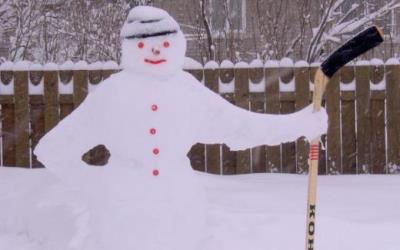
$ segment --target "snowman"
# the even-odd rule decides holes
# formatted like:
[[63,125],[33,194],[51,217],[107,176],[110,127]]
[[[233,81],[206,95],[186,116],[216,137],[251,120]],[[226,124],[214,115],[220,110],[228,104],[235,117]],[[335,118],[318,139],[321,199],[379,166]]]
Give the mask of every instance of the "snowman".
[[[186,40],[177,22],[166,11],[152,7],[140,6],[131,10],[121,31],[122,43],[122,71],[106,79],[95,91],[91,92],[79,107],[42,138],[34,151],[40,161],[61,179],[78,190],[80,196],[87,201],[91,217],[88,227],[88,242],[82,244],[78,249],[93,249],[188,250],[197,249],[205,232],[205,201],[202,188],[198,181],[198,174],[192,170],[187,154],[195,143],[225,143],[233,150],[241,150],[261,145],[273,145],[295,140],[302,136],[312,139],[326,132],[327,118],[325,111],[313,113],[311,106],[294,114],[282,115],[258,114],[236,107],[205,87],[191,75],[182,70],[186,46]],[[83,154],[97,145],[105,145],[111,153],[110,161],[103,167],[88,166],[82,159]]]

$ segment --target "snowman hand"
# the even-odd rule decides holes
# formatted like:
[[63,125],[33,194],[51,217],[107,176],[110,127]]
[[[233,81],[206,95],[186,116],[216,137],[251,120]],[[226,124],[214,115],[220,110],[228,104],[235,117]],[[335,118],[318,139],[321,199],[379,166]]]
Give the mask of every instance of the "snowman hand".
[[327,133],[328,125],[328,116],[325,108],[321,107],[320,111],[316,112],[313,111],[313,105],[311,104],[305,108],[301,111],[298,113],[304,114],[301,119],[306,119],[301,122],[302,125],[306,128],[304,132],[305,132],[304,136],[310,141],[319,137],[323,134]]

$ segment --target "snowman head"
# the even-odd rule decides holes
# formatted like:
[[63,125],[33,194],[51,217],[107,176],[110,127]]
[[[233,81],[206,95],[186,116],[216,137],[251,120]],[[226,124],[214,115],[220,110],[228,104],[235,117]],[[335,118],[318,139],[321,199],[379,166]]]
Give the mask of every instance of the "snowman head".
[[148,6],[140,6],[132,9],[129,13],[126,21],[121,31],[122,43],[122,55],[121,64],[124,69],[139,75],[154,76],[164,78],[172,76],[181,70],[183,65],[186,48],[186,41],[177,22],[165,11],[160,9]]

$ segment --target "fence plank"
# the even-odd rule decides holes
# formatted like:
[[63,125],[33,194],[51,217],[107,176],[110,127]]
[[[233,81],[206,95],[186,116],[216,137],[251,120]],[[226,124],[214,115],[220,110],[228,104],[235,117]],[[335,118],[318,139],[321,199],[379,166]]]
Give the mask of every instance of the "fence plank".
[[[281,144],[282,173],[296,173],[296,142],[289,142]],[[280,101],[280,114],[289,114],[295,112],[295,100],[288,100],[288,98],[282,98],[282,95],[289,94],[295,97],[294,93],[290,92],[286,93],[281,92],[280,95],[281,96]],[[289,84],[293,80],[294,76],[294,71],[293,67],[288,68],[282,67],[284,68],[280,68],[280,79],[283,84]]]
[[386,65],[386,87],[387,109],[387,155],[388,161],[387,165],[389,173],[395,173],[400,171],[400,106],[399,98],[400,94],[400,86],[399,82],[400,76],[400,65]]
[[[341,93],[341,116],[342,138],[342,174],[357,174],[357,164],[356,157],[357,153],[356,148],[356,142],[355,109],[355,90],[342,90]],[[354,67],[343,67],[340,72],[341,78],[341,82],[344,85],[351,84],[354,80]]]
[[75,70],[73,74],[73,98],[74,108],[78,107],[83,101],[86,97],[88,92],[88,71],[86,70]]
[[[310,80],[310,72],[308,67],[299,67],[295,69],[295,91],[296,95],[295,106],[296,111],[300,110],[310,104],[310,88],[309,84]],[[296,172],[300,174],[307,173],[308,171],[308,157],[310,144],[303,138],[301,138],[296,141]]]
[[[222,173],[225,175],[229,175],[236,174],[237,170],[237,152],[233,151],[232,151],[224,144],[221,149],[222,153]],[[219,72],[220,80],[222,84],[228,84],[234,81],[235,73],[233,68],[229,68],[231,69],[220,69]],[[224,98],[229,102],[233,104],[235,103],[235,94],[233,93],[223,93],[222,96]]]
[[[371,133],[372,131],[371,140],[371,155],[372,173],[377,174],[382,174],[386,173],[386,154],[385,123],[385,90],[372,90],[371,93]],[[380,84],[384,79],[384,69],[383,65],[371,67],[370,75],[372,84]]]
[[[262,173],[266,172],[266,146],[258,146],[260,147],[255,147],[251,149],[251,168],[253,173]],[[261,113],[265,113],[265,92],[250,92],[250,110],[254,112]],[[249,78],[253,84],[261,84],[264,79],[264,68],[249,68]]]
[[[221,156],[221,145],[213,144],[215,145],[206,145],[206,153],[207,157],[206,162],[206,170],[208,173],[217,174],[221,174],[221,168],[220,164]],[[217,93],[218,93],[219,74],[218,70],[214,69],[205,69],[204,73],[205,81],[205,86],[209,88],[213,91]]]
[[357,114],[356,118],[357,130],[357,173],[371,173],[371,154],[370,149],[371,129],[371,125],[370,121],[371,117],[370,106],[370,83],[369,78],[370,66],[356,66],[355,74],[356,84],[356,106]]
[[31,95],[30,98],[30,112],[31,134],[31,144],[32,164],[31,162],[32,168],[40,168],[44,167],[42,163],[41,162],[37,160],[37,158],[33,153],[34,148],[45,133],[45,110],[44,106],[43,95]]
[[[194,170],[205,172],[206,170],[205,165],[206,167],[205,156],[205,145],[203,144],[198,143],[192,147],[188,155],[191,162],[191,165]],[[188,72],[192,74],[198,81],[202,81],[204,76],[203,75],[203,70],[189,70]]]
[[[266,113],[273,114],[279,114],[280,110],[279,93],[279,68],[275,68],[271,67],[272,68],[265,68],[266,93]],[[280,144],[275,146],[266,146],[266,152],[267,164],[266,166],[267,172],[281,172],[281,157]],[[264,131],[267,133],[274,133],[274,131]]]
[[58,89],[58,71],[46,71],[44,74],[44,91],[45,113],[45,131],[47,132],[51,130],[52,128],[56,126],[60,119],[59,114],[59,103],[58,98],[59,100]]
[[[247,110],[249,110],[249,85],[248,68],[235,68],[235,103],[237,106]],[[239,151],[237,153],[237,159],[236,173],[239,174],[250,173],[251,171],[250,149]]]
[[3,166],[16,166],[16,153],[15,130],[15,119],[14,121],[15,113],[15,106],[13,102],[13,98],[11,98],[11,102],[6,103],[2,103],[2,109],[1,107],[2,115],[2,153],[2,160]]
[[28,84],[28,71],[15,71],[14,74],[14,79],[15,111],[15,125],[16,157],[16,166],[28,168],[30,167],[30,159],[29,124],[29,107]]
[[63,119],[71,113],[74,109],[73,95],[72,95],[63,94],[59,96],[60,108],[60,117],[61,121]]
[[326,108],[329,115],[329,124],[328,129],[326,146],[327,152],[327,174],[339,174],[342,172],[341,159],[341,141],[340,126],[341,128],[340,119],[340,95],[339,74],[335,74],[330,80],[326,90]]

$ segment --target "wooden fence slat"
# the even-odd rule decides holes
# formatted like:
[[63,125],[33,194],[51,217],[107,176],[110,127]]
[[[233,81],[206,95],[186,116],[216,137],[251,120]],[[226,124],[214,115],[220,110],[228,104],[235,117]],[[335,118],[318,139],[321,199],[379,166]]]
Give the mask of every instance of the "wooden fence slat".
[[74,110],[73,95],[61,94],[60,96],[59,94],[60,110],[60,120],[64,119],[67,116]]
[[[386,174],[386,154],[385,113],[386,112],[385,105],[385,90],[372,90],[371,93],[371,109],[371,133],[372,131],[371,140],[371,170],[373,174]],[[384,69],[383,65],[371,67],[370,75],[372,84],[380,84],[384,79]]]
[[357,173],[371,173],[371,155],[370,148],[371,130],[370,121],[371,117],[370,106],[370,83],[369,78],[370,66],[356,66],[355,74],[356,84],[356,109],[357,113],[356,117],[357,121],[357,166]]
[[[341,93],[341,116],[342,138],[342,174],[357,174],[357,164],[356,157],[357,153],[356,148],[356,142],[355,109],[355,90],[342,90]],[[340,70],[341,79],[341,83],[346,84],[351,84],[354,80],[354,67],[345,67]]]
[[86,70],[75,70],[73,73],[73,98],[74,108],[78,107],[83,101],[86,97],[88,93],[88,71]]
[[2,160],[3,166],[16,166],[16,153],[15,130],[15,106],[12,99],[12,103],[2,103],[2,109],[1,107],[2,117]]
[[386,65],[386,88],[387,110],[387,160],[388,158],[387,167],[389,173],[398,173],[400,170],[400,105],[399,99],[400,93],[400,86],[399,82],[400,76],[400,65]]
[[15,126],[16,156],[16,166],[21,167],[30,168],[30,144],[29,137],[30,131],[29,122],[30,118],[29,113],[29,107],[28,84],[28,71],[15,71],[14,74],[15,112]]
[[[248,68],[236,68],[235,71],[235,102],[236,106],[240,107],[244,109],[249,110],[249,83]],[[238,174],[251,173],[251,168],[250,149],[246,150],[238,151],[236,157],[237,166],[236,167],[236,173]]]
[[58,71],[46,71],[44,74],[44,96],[45,118],[45,131],[47,132],[57,125],[60,119],[59,105],[58,82]]
[[[308,67],[299,67],[295,69],[295,91],[296,95],[295,106],[295,110],[298,111],[310,104],[310,85],[309,87],[310,79],[310,72]],[[296,172],[299,174],[308,173],[308,157],[310,145],[304,138],[301,138],[296,141]]]
[[335,74],[330,80],[330,82],[327,87],[325,96],[326,102],[326,108],[329,115],[329,124],[328,128],[326,145],[327,155],[327,174],[339,174],[342,172],[341,159],[341,141],[340,126],[341,128],[340,119],[340,93],[339,74]]
[[[255,147],[251,149],[251,162],[252,166],[251,167],[253,173],[266,173],[266,146],[259,146],[259,147]],[[250,111],[260,113],[265,113],[265,92],[250,92]],[[253,84],[261,84],[264,79],[264,69],[260,67],[261,68],[257,68],[249,69],[249,78]]]
[[[266,113],[273,114],[279,114],[280,110],[280,106],[279,97],[280,93],[279,86],[279,68],[275,68],[271,67],[272,68],[265,68],[266,93]],[[280,145],[275,146],[267,146],[266,149],[266,166],[267,172],[281,172],[281,154]],[[266,131],[266,133],[274,133],[274,131]]]
[[[217,174],[221,174],[221,168],[220,164],[221,158],[221,145],[217,144],[212,144],[214,145],[206,145],[206,170],[208,173]],[[219,74],[218,70],[214,69],[205,69],[204,72],[205,86],[207,87],[216,93],[218,93]]]
[[37,158],[33,153],[34,148],[45,133],[45,111],[43,97],[42,95],[31,95],[30,98],[30,112],[31,134],[31,144],[32,164],[31,162],[32,168],[40,168],[44,167],[42,163],[41,162],[37,160]]
[[[282,173],[296,173],[296,142],[290,142],[286,143],[281,143],[281,159]],[[295,112],[295,100],[287,100],[288,98],[280,98],[280,114],[289,114]],[[284,68],[280,68],[280,81],[284,84],[289,84],[293,80],[294,76],[294,71],[293,67],[288,68],[282,67]],[[289,92],[286,93],[281,91],[280,95],[281,97],[285,94],[290,94],[295,96],[295,93]]]
[[[222,174],[227,175],[229,175],[236,174],[237,168],[237,152],[235,151],[231,151],[227,145],[223,144],[221,149],[222,151]],[[227,69],[221,68],[219,71],[219,75],[221,84],[228,84],[234,81],[235,75],[234,69],[232,68]],[[220,95],[229,102],[233,104],[235,104],[235,94],[233,93],[224,93]]]
[[[205,172],[206,171],[205,152],[205,145],[203,144],[197,143],[190,150],[188,155],[191,162],[191,165],[194,170]],[[198,81],[202,81],[202,80],[204,76],[203,70],[189,70],[188,72],[192,74]]]

